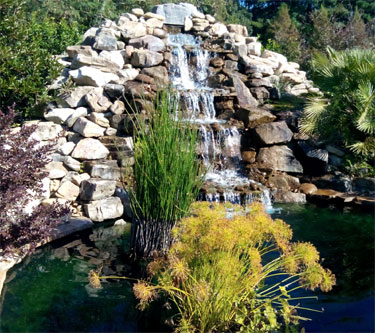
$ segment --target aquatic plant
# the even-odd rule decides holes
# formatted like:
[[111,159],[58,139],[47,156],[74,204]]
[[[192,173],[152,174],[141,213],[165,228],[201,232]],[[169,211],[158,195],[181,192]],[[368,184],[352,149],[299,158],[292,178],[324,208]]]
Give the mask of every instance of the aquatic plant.
[[173,94],[167,89],[157,94],[153,108],[147,110],[147,120],[142,113],[134,112],[134,160],[133,181],[134,187],[130,190],[132,209],[135,216],[132,227],[131,247],[137,256],[149,256],[155,251],[167,251],[172,241],[170,232],[177,220],[183,217],[188,213],[190,205],[196,198],[202,182],[201,167],[196,155],[195,149],[198,138],[198,132],[190,124],[180,121],[177,117],[179,105],[177,98]]
[[329,291],[335,283],[335,276],[319,264],[319,252],[311,243],[291,243],[292,230],[286,223],[278,219],[273,220],[266,214],[262,205],[257,203],[251,205],[250,211],[244,211],[242,207],[203,202],[193,204],[191,216],[183,218],[171,232],[176,239],[166,256],[157,256],[148,266],[149,280],[136,283],[133,288],[136,297],[140,300],[139,306],[142,310],[161,293],[165,293],[178,309],[179,319],[174,321],[176,332],[219,332],[231,330],[249,332],[267,332],[279,329],[282,325],[286,326],[296,324],[305,318],[298,316],[297,309],[304,309],[297,301],[301,298],[311,298],[310,296],[294,298],[293,291],[302,288],[312,290],[319,288],[323,291]]
[[31,136],[36,129],[36,125],[24,126],[17,128],[12,128],[15,112],[13,108],[9,108],[7,113],[0,112],[0,255],[6,255],[17,254],[22,255],[32,251],[38,244],[49,236],[52,229],[61,216],[67,215],[68,211],[65,207],[55,204],[45,207],[37,204],[31,211],[27,211],[26,207],[31,205],[35,199],[40,198],[44,192],[42,181],[48,174],[42,170],[49,161],[48,154],[51,150],[53,144],[40,146]]

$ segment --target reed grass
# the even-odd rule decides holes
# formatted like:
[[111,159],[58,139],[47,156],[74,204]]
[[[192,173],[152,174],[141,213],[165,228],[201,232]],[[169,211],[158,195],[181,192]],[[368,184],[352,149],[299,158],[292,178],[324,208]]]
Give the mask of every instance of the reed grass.
[[133,212],[135,216],[135,224],[132,239],[133,248],[137,254],[144,256],[150,255],[155,251],[162,251],[167,250],[171,242],[170,231],[177,221],[188,213],[190,205],[195,201],[202,183],[201,166],[196,154],[195,150],[198,139],[198,131],[189,123],[181,121],[178,117],[179,112],[179,101],[169,88],[157,93],[153,109],[147,110],[148,116],[146,122],[140,113],[135,113],[134,123],[135,127],[134,136],[135,143],[134,152],[134,187],[131,193],[131,203]]

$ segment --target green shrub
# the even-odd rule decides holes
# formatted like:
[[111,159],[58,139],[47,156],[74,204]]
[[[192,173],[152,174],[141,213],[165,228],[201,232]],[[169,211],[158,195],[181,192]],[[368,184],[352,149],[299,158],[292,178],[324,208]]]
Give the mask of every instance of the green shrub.
[[158,250],[164,251],[168,249],[171,241],[170,232],[176,221],[187,214],[191,204],[196,198],[202,182],[200,164],[197,158],[195,150],[198,138],[198,131],[189,123],[179,121],[177,117],[179,105],[177,99],[167,90],[157,94],[154,109],[147,112],[148,116],[147,121],[142,114],[136,113],[134,124],[135,129],[134,168],[134,188],[131,192],[132,206],[136,218],[133,225],[132,247],[138,255],[147,256]]
[[40,107],[52,99],[48,96],[47,87],[62,70],[62,66],[57,63],[52,55],[59,54],[64,51],[66,46],[77,42],[79,38],[78,26],[74,24],[68,24],[64,19],[58,23],[53,19],[45,16],[38,12],[27,13],[23,5],[14,2],[10,2],[0,7],[0,104],[0,108],[4,109],[8,106],[16,104],[17,110],[27,115],[35,115]]
[[[211,204],[207,202],[193,204],[190,217],[182,219],[172,231],[176,241],[165,257],[157,257],[148,266],[148,271],[153,280],[137,282],[133,287],[135,295],[140,301],[140,308],[144,308],[157,297],[159,292],[166,293],[178,309],[179,317],[175,327],[177,332],[221,332],[225,331],[266,332],[278,330],[283,325],[289,326],[298,323],[302,318],[296,313],[300,306],[295,304],[296,298],[292,297],[293,291],[301,288],[313,290],[318,287],[323,291],[329,291],[335,283],[335,278],[329,270],[325,270],[319,263],[319,253],[311,243],[291,243],[292,231],[289,226],[279,219],[273,220],[265,212],[262,204],[252,204],[250,212],[245,212],[241,206],[230,206],[232,213],[222,204]],[[270,282],[276,277],[278,282]]]
[[328,48],[328,55],[318,54],[313,58],[313,68],[315,72],[315,82],[324,93],[324,97],[317,97],[310,99],[305,108],[301,123],[300,129],[307,134],[318,134],[328,141],[342,141],[356,156],[373,165],[375,162],[375,53],[370,50],[362,50],[358,49],[343,51],[338,51]]

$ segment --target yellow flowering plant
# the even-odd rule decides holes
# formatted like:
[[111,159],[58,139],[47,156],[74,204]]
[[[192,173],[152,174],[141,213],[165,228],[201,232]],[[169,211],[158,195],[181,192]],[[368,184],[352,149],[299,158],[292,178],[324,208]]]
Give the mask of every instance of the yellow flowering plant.
[[260,203],[254,203],[245,210],[240,206],[203,202],[192,204],[191,215],[180,220],[171,232],[175,240],[167,254],[155,258],[148,265],[147,270],[149,277],[147,281],[138,281],[133,287],[135,295],[140,301],[139,306],[142,310],[161,293],[166,294],[177,307],[179,319],[175,323],[175,332],[218,332],[229,331],[252,332],[267,332],[277,330],[284,326],[294,325],[304,318],[297,314],[297,309],[306,309],[295,303],[297,299],[311,298],[311,296],[296,298],[290,294],[294,291],[301,288],[313,290],[319,288],[323,291],[329,291],[335,283],[335,276],[319,264],[319,253],[311,243],[291,243],[292,231],[289,225],[279,219],[272,220]]

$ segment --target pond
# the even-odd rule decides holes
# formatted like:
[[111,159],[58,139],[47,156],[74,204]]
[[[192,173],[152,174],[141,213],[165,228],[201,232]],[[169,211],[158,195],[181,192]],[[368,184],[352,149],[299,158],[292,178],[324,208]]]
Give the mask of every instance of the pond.
[[[129,265],[126,254],[129,244],[130,223],[124,226],[105,226],[58,241],[45,247],[9,271],[0,302],[0,332],[126,332],[159,331],[167,329],[160,324],[159,307],[146,317],[135,308],[137,303],[132,294],[131,283],[125,280],[120,280],[103,283],[103,289],[93,289],[89,286],[87,277],[89,271],[103,265],[103,274],[107,275],[111,274],[132,276],[132,269]],[[337,285],[330,293],[317,293],[319,300],[304,300],[302,305],[315,309],[325,308],[323,313],[299,312],[312,320],[301,324],[308,332],[374,332],[374,216],[314,206],[315,205],[290,205],[276,206],[282,210],[272,215],[281,218],[291,225],[294,232],[294,240],[310,241],[317,247],[324,261],[324,266],[336,273]]]

